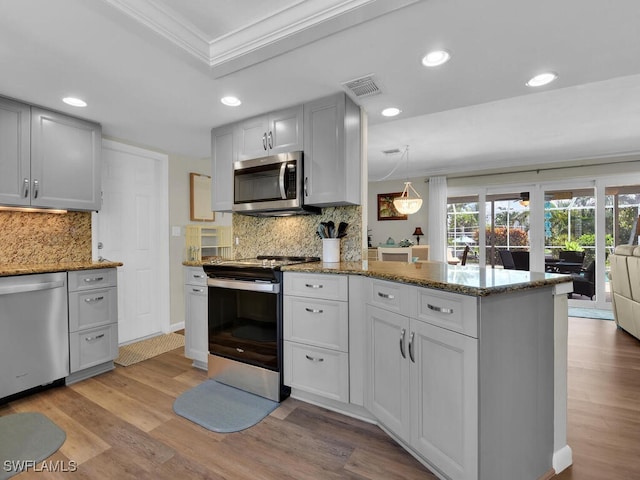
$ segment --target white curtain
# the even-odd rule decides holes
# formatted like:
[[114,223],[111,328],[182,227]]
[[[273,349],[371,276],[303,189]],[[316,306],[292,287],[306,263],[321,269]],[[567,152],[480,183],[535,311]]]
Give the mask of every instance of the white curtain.
[[428,232],[428,236],[430,255],[430,260],[445,262],[447,257],[446,251],[447,241],[447,182],[445,176],[429,177],[428,210],[428,217],[429,221]]

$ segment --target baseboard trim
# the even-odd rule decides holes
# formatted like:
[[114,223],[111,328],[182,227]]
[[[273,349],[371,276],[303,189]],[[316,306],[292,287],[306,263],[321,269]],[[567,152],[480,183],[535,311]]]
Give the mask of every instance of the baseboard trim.
[[558,450],[553,453],[552,465],[554,470],[555,470],[555,474],[558,474],[567,468],[572,465],[572,452],[571,448],[567,445]]

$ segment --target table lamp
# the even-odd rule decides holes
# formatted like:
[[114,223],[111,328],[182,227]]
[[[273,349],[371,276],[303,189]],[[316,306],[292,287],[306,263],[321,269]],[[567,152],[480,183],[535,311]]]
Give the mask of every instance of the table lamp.
[[421,227],[416,227],[414,232],[413,233],[413,234],[416,238],[418,246],[419,245],[420,237],[424,235],[422,231]]

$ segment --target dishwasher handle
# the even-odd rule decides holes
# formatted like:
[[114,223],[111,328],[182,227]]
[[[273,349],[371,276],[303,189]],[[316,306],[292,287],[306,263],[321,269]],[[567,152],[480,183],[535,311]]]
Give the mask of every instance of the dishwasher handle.
[[14,294],[19,293],[32,292],[52,289],[62,287],[64,287],[65,283],[64,281],[53,281],[51,282],[43,282],[30,284],[18,285],[12,285],[0,287],[0,295]]

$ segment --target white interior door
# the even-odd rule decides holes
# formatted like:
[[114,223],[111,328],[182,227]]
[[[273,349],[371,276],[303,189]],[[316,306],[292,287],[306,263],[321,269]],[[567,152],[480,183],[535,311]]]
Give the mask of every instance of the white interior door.
[[164,332],[169,332],[169,293],[168,210],[168,156],[111,141],[103,140],[102,176],[103,204],[101,211],[94,215],[94,258],[101,256],[110,260],[123,262],[124,266],[118,269],[118,319],[119,345]]

